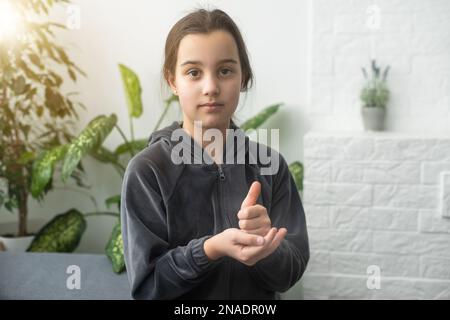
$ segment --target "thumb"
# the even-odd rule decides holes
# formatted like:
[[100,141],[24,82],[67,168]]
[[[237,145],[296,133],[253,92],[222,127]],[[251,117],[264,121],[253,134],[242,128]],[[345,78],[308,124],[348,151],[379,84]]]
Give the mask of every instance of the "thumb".
[[234,240],[238,243],[242,245],[253,246],[259,246],[264,245],[265,241],[264,237],[246,233],[246,232],[239,230],[235,230],[238,232],[236,232]]
[[242,209],[246,207],[252,206],[256,205],[259,194],[260,196],[261,189],[261,185],[258,181],[254,181],[250,187],[249,191],[246,197],[242,203],[241,208]]

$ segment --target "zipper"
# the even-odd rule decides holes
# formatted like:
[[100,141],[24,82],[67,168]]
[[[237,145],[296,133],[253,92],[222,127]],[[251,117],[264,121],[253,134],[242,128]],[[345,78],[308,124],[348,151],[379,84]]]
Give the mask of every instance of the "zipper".
[[[229,228],[231,228],[231,222],[226,212],[222,212],[223,208],[222,203],[222,189],[221,185],[226,178],[221,165],[216,165],[218,168],[218,194],[219,208],[222,214],[224,214]],[[230,261],[228,261],[229,266],[228,271],[228,282],[227,280],[228,286],[228,299],[232,298],[231,297],[232,283],[231,279],[232,277],[233,267],[233,263],[230,259]]]
[[228,223],[228,227],[232,227],[231,222],[226,212],[223,212],[222,199],[222,189],[221,185],[223,181],[225,181],[226,178],[221,166],[216,164],[216,165],[218,168],[218,179],[219,177],[218,185],[218,197],[220,212],[225,215],[226,220]]
[[225,179],[225,175],[222,169],[221,165],[218,165],[218,168],[220,180],[224,181]]

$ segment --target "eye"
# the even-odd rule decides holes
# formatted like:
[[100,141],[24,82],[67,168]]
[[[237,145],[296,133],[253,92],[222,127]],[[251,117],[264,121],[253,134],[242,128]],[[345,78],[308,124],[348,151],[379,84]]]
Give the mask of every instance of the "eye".
[[195,77],[194,78],[198,76],[199,75],[199,71],[194,69],[195,70],[191,70],[186,73],[189,75],[191,75],[191,77]]
[[221,69],[221,74],[223,75],[227,75],[232,73],[233,71],[234,70],[227,68],[223,68],[225,69]]

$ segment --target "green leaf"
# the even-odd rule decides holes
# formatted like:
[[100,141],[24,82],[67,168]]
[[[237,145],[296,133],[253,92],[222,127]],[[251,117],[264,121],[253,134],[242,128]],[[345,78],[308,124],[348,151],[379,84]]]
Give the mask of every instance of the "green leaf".
[[68,57],[66,53],[63,48],[57,47],[56,49],[58,53],[60,58],[63,62],[64,63],[69,66],[71,65],[70,59]]
[[370,78],[368,77],[366,69],[364,67],[360,68],[362,69],[363,75],[366,80]]
[[17,63],[18,67],[23,70],[23,71],[27,77],[28,78],[36,82],[36,83],[40,83],[40,77],[34,72],[29,68],[27,66],[23,61],[19,60]]
[[20,95],[25,92],[26,84],[25,78],[23,76],[19,76],[18,78],[14,80],[13,84],[13,88],[14,92],[18,95]]
[[86,77],[87,77],[87,75],[84,71],[74,64],[70,65],[82,75]]
[[39,118],[43,115],[44,111],[44,107],[40,105],[36,107],[36,113]]
[[72,81],[76,82],[77,78],[76,79],[76,75],[75,73],[72,69],[68,68],[68,70],[67,70]]
[[64,110],[64,99],[60,93],[56,90],[48,86],[45,89],[45,103],[52,115],[52,116],[56,117],[59,113],[60,111]]
[[39,231],[27,250],[29,252],[73,252],[77,247],[86,228],[87,224],[83,215],[77,209],[71,209],[65,213],[59,214],[57,215]]
[[120,211],[120,207],[121,195],[114,195],[116,196],[109,197],[109,198],[105,200],[105,203],[108,209],[109,209],[111,205],[116,204],[118,206],[118,210]]
[[57,87],[60,87],[63,82],[63,80],[59,75],[52,71],[49,71],[50,76],[53,77],[55,83]]
[[25,97],[25,100],[30,100],[34,97],[32,96],[35,96],[37,92],[37,88],[34,88],[30,90]]
[[119,156],[126,153],[131,151],[138,150],[138,151],[142,150],[146,147],[148,143],[148,139],[138,139],[140,140],[135,140],[128,143],[124,143],[118,146],[114,152],[117,156]]
[[116,273],[120,273],[124,271],[126,267],[125,264],[123,248],[123,241],[122,237],[120,220],[118,220],[115,225],[105,249],[107,257],[109,258],[112,264],[113,270]]
[[272,105],[266,108],[255,116],[251,118],[245,122],[240,126],[241,129],[245,131],[254,130],[258,128],[260,126],[274,114],[278,111],[279,107],[284,103],[280,103],[278,104]]
[[143,109],[141,97],[141,92],[142,92],[139,79],[137,75],[130,69],[123,64],[119,64],[119,67],[125,91],[128,106],[129,114],[132,117],[138,118],[142,115]]
[[13,210],[17,209],[19,205],[18,206],[18,201],[16,197],[12,198],[8,198],[8,199],[4,204],[5,207],[8,211],[13,212]]
[[387,66],[384,71],[383,74],[382,81],[383,81],[385,82],[387,78],[388,73],[390,68],[390,66]]
[[22,153],[17,161],[19,164],[24,165],[25,165],[30,162],[34,160],[35,158],[35,153],[32,151],[28,151],[23,153]]
[[32,173],[31,195],[35,198],[42,194],[46,186],[50,181],[53,175],[55,163],[64,157],[70,145],[62,145],[54,148],[50,150],[43,152],[33,164]]
[[64,182],[67,179],[75,169],[78,164],[84,156],[100,146],[113,129],[117,122],[117,116],[113,113],[110,117],[102,116],[98,117],[89,124],[75,140],[71,143],[64,160],[62,171],[62,176]]
[[304,168],[302,163],[297,161],[295,161],[289,165],[289,170],[293,177],[297,187],[297,190],[302,191],[303,189],[303,184]]
[[32,63],[41,69],[45,68],[44,67],[42,64],[40,59],[38,55],[33,53],[31,54],[29,54],[29,58]]

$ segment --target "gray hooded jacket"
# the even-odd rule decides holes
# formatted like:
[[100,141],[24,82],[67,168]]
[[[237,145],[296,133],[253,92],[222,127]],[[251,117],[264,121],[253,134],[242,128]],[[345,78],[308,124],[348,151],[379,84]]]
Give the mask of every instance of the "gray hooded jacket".
[[[226,140],[223,156],[223,164],[217,165],[195,141],[182,127],[182,122],[175,121],[170,125],[153,133],[146,148],[132,158],[127,167],[122,186],[121,217],[125,259],[132,297],[136,299],[279,299],[279,293],[287,290],[297,282],[305,271],[309,257],[309,246],[304,212],[301,200],[285,159],[273,149],[251,140],[231,121],[230,126],[246,143],[238,143],[236,138]],[[257,202],[266,208],[274,227],[287,227],[287,235],[280,245],[274,252],[251,267],[229,257],[210,262],[204,251],[203,244],[206,239],[228,228],[239,228],[237,214],[253,180],[261,182],[261,193]],[[170,155],[177,146],[189,147],[190,152],[183,152],[183,163],[175,164]],[[274,174],[261,174],[262,169],[266,169],[276,156],[279,162]],[[263,164],[258,149],[263,145],[267,152],[270,156],[271,162]],[[181,134],[181,141],[170,139],[175,129]],[[245,154],[245,163],[236,163],[238,154]],[[233,158],[234,164],[226,163]]]

